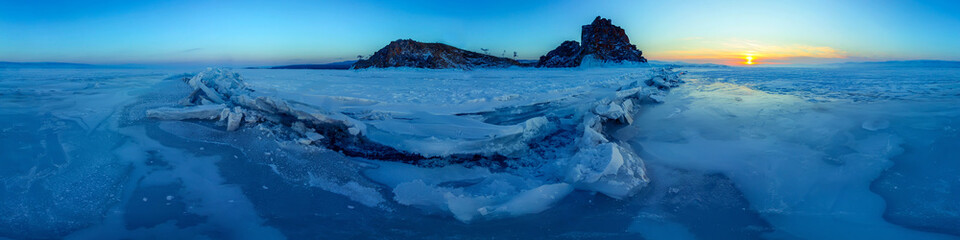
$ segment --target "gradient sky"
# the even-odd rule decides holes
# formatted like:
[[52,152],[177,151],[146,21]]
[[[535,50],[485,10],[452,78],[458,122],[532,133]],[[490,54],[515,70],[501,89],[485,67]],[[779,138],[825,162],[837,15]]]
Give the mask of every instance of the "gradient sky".
[[114,64],[266,65],[329,62],[355,59],[357,55],[369,55],[393,40],[407,38],[429,42],[439,42],[474,51],[487,47],[495,55],[517,51],[520,59],[535,59],[567,40],[580,40],[580,27],[599,15],[612,19],[614,24],[622,27],[647,58],[655,60],[741,64],[745,55],[753,55],[756,63],[766,64],[926,59],[960,60],[960,1],[842,1],[820,0],[792,1],[507,1],[321,1],[151,1],[53,1],[49,0],[15,1],[0,0],[0,61],[32,62],[45,61]]

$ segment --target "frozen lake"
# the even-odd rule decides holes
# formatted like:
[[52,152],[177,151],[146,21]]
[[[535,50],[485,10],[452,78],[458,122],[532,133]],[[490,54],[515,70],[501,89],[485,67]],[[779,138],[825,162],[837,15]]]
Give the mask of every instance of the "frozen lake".
[[[754,239],[959,239],[960,231],[960,68],[688,68],[679,87],[651,80],[675,73],[643,68],[596,68],[592,69],[518,69],[463,71],[429,70],[233,70],[238,76],[210,71],[196,77],[203,69],[167,70],[133,69],[0,69],[0,238],[123,238],[306,239],[383,238]],[[209,97],[184,106],[184,100],[198,89],[183,80],[196,79],[214,88],[213,81],[241,84],[235,88],[213,90],[225,97],[226,115]],[[146,116],[149,111],[170,114],[214,109],[217,117],[177,120]],[[244,116],[236,131],[227,131],[230,113]]]

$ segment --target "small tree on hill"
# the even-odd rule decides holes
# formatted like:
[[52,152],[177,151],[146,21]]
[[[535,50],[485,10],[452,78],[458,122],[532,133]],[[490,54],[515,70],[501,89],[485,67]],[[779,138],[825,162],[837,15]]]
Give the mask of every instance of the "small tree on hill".
[[489,49],[483,48],[481,48],[481,51],[483,51],[485,55],[489,55],[488,54]]

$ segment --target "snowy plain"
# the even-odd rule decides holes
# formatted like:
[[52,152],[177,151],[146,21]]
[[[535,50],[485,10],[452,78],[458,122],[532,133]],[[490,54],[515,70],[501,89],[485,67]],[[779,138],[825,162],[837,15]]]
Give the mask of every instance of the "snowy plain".
[[[960,97],[960,69],[942,68],[689,68],[684,75],[645,67],[626,68],[457,70],[294,70],[0,69],[0,238],[145,238],[149,237],[237,239],[443,238],[786,239],[960,239]],[[671,76],[680,76],[685,83],[671,86]],[[214,93],[198,93],[201,84]]]

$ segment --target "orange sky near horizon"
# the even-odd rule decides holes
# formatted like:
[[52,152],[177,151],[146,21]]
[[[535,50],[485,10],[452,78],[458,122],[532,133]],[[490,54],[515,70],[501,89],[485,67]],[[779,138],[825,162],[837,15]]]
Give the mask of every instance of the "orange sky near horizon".
[[820,62],[841,62],[850,60],[847,52],[826,46],[813,46],[797,44],[775,45],[757,41],[734,39],[716,41],[699,38],[691,38],[670,42],[665,46],[656,46],[656,49],[675,49],[662,51],[645,51],[644,55],[653,60],[670,61],[679,61],[695,63],[709,63],[729,65],[765,65],[788,64],[793,63],[798,60],[816,60]]

